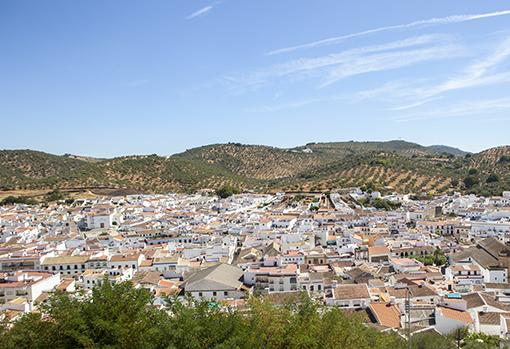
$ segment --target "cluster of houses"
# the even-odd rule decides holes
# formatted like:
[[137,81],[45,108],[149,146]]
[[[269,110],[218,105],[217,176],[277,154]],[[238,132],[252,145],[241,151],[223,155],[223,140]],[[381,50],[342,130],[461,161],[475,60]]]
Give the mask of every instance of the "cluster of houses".
[[[58,290],[72,294],[80,290],[88,293],[107,279],[113,282],[131,281],[134,286],[148,289],[154,296],[154,306],[163,306],[165,296],[189,296],[228,307],[245,307],[247,298],[254,296],[268,297],[276,304],[292,299],[304,292],[323,304],[362,314],[367,323],[382,330],[404,331],[408,327],[414,332],[431,331],[448,334],[460,327],[508,339],[510,332],[510,191],[491,198],[457,194],[420,201],[405,195],[384,196],[353,189],[328,195],[316,193],[241,194],[221,199],[209,193],[194,194],[136,195],[78,200],[71,204],[57,203],[50,205],[17,205],[0,207],[0,319],[14,320],[26,312],[34,311]],[[375,198],[399,204],[392,211],[378,210],[366,203]]]

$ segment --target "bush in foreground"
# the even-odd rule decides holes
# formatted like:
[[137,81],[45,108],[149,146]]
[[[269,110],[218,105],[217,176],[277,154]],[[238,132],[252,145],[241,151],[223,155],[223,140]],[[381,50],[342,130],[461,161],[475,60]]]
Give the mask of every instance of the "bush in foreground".
[[184,302],[169,298],[165,309],[154,308],[152,295],[146,289],[136,289],[128,282],[116,284],[105,282],[101,287],[94,289],[90,297],[72,297],[66,294],[55,294],[42,308],[40,313],[27,314],[14,324],[10,330],[4,328],[0,338],[0,348],[181,348],[185,349],[206,348],[344,348],[396,349],[404,347],[404,342],[395,334],[384,334],[364,325],[357,317],[347,316],[338,309],[321,308],[306,297],[297,305],[277,307],[260,298],[254,298],[249,301],[249,310],[243,311],[228,310],[212,307],[210,303],[188,300]]
[[[152,305],[153,297],[147,290],[134,288],[130,282],[112,284],[106,279],[102,286],[95,288],[90,296],[77,295],[73,297],[62,293],[55,294],[42,308],[40,313],[31,313],[24,316],[10,328],[0,328],[0,348],[141,348],[200,349],[204,348],[307,349],[331,348],[348,349],[404,349],[407,343],[394,332],[382,333],[362,323],[356,315],[347,315],[339,309],[320,307],[303,294],[300,303],[278,307],[261,298],[250,298],[248,309],[239,311],[222,308],[213,303],[188,300],[167,299],[167,307],[157,308]],[[436,335],[420,334],[412,342],[412,349],[452,349],[458,347],[453,339]],[[479,348],[493,348],[492,343]],[[469,348],[469,343],[464,341],[463,346]],[[476,347],[480,344],[477,336]]]

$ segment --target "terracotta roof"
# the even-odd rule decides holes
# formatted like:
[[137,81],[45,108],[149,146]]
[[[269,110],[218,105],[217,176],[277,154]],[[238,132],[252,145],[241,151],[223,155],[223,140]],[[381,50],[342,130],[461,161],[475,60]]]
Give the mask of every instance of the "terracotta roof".
[[386,327],[393,328],[401,328],[400,317],[400,311],[397,306],[393,304],[393,305],[385,303],[370,303],[370,310],[376,319],[379,325]]
[[492,312],[479,312],[478,315],[479,320],[480,324],[493,325],[499,325],[500,323],[500,316],[503,315],[510,315],[510,313]]
[[386,255],[390,253],[390,250],[385,246],[370,246],[369,248],[368,246],[368,251],[369,255]]
[[370,298],[368,287],[366,284],[345,284],[339,285],[334,289],[334,298],[340,300],[355,299],[359,299]]
[[388,294],[393,297],[400,298],[405,298],[407,294],[407,287],[412,297],[432,297],[437,296],[437,293],[427,285],[421,285],[411,284],[404,288],[399,288],[387,287],[386,289]]
[[56,288],[57,289],[63,291],[67,290],[67,289],[71,284],[75,282],[75,280],[71,278],[64,278]]
[[465,311],[456,310],[444,307],[438,307],[438,310],[444,317],[469,324],[473,323],[473,320],[469,312]]
[[487,294],[481,293],[476,292],[476,293],[469,294],[462,297],[462,299],[466,300],[468,309],[476,308],[482,306],[486,305],[494,307],[506,311],[510,311],[510,306],[497,301],[495,297]]
[[111,256],[110,261],[113,262],[135,261],[137,261],[139,257],[139,254],[131,254],[129,255],[115,255]]

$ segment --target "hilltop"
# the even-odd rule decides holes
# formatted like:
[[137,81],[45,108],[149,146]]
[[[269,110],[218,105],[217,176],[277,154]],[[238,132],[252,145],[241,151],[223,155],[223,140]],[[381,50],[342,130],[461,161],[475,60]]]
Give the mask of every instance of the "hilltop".
[[167,157],[155,155],[137,155],[103,159],[68,154],[61,156],[30,150],[0,150],[0,188],[4,190],[74,189],[78,188],[97,189],[129,189],[149,192],[190,191],[207,188],[217,189],[225,185],[232,185],[243,190],[264,191],[289,190],[333,190],[338,188],[356,186],[369,186],[379,190],[421,194],[440,193],[455,191],[475,192],[481,194],[499,194],[503,190],[510,190],[510,146],[505,146],[486,150],[476,154],[471,154],[458,149],[445,146],[424,146],[414,143],[402,141],[374,142],[352,142],[312,143],[288,149],[257,145],[246,145],[235,143],[209,145],[195,148]]

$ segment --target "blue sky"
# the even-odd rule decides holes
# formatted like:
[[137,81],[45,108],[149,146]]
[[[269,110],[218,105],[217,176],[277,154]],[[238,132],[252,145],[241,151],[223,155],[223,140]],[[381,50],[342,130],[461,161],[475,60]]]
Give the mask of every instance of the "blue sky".
[[506,1],[466,0],[390,1],[221,0],[217,1],[193,0],[130,1],[118,0],[50,1],[2,0],[0,6],[0,149],[30,148],[58,154],[69,153],[106,157],[129,154],[172,154],[196,146],[214,143],[233,142],[290,147],[318,141],[379,140],[402,139],[427,145],[446,144],[473,151],[510,143],[510,3]]

